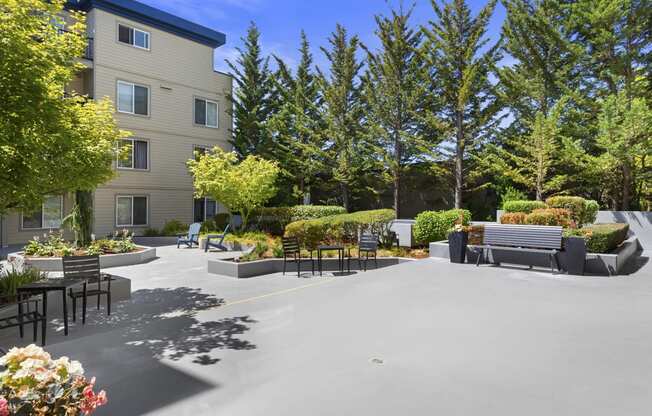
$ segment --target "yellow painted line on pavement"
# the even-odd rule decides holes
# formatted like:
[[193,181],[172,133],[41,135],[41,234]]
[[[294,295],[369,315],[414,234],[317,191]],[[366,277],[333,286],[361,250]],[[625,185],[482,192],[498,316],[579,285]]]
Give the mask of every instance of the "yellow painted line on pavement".
[[265,294],[239,300],[224,303],[217,308],[222,308],[230,306],[254,301],[274,296],[280,295],[297,291],[304,289],[318,286],[333,282],[340,280],[339,279],[328,278],[330,279],[319,282],[308,284],[292,288],[277,291]]

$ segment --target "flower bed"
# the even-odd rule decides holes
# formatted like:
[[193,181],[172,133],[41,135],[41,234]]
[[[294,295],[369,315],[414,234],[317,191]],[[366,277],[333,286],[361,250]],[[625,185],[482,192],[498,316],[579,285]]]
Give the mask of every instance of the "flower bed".
[[26,244],[23,250],[23,254],[27,257],[60,257],[72,255],[93,255],[116,254],[128,253],[140,251],[144,250],[133,242],[131,234],[125,229],[122,233],[117,233],[110,239],[101,239],[92,241],[87,247],[76,247],[73,243],[66,241],[63,237],[62,232],[51,232],[40,237],[36,236]]
[[7,369],[0,374],[1,385],[0,390],[0,416],[19,415],[78,415],[82,413],[88,415],[92,413],[99,407],[107,403],[107,396],[104,391],[94,392],[95,377],[89,380],[85,377],[82,365],[77,361],[71,361],[65,356],[54,360],[43,349],[32,344],[24,348],[13,348],[0,359],[0,364]]

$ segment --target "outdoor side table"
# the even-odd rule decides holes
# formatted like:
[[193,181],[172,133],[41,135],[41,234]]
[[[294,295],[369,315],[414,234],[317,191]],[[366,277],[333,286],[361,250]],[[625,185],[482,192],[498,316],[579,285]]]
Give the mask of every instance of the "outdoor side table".
[[17,288],[17,294],[23,294],[27,295],[38,294],[42,294],[45,299],[50,291],[60,291],[62,295],[63,308],[64,330],[65,335],[68,335],[68,325],[67,302],[67,290],[73,287],[84,283],[85,279],[71,278],[48,278],[39,281],[22,285]]
[[342,274],[344,271],[344,249],[345,249],[343,245],[321,245],[317,247],[318,265],[319,271],[321,277],[323,275],[323,271],[322,258],[323,258],[322,253],[326,251],[337,251],[338,255],[338,262],[339,270]]

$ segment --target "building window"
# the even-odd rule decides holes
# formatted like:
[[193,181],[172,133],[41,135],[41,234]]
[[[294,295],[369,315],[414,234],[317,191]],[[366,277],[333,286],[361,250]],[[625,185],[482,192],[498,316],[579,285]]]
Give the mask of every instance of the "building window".
[[217,128],[218,126],[218,118],[217,113],[218,107],[216,102],[200,98],[195,98],[194,103],[194,112],[195,124],[196,124],[208,127]]
[[22,229],[49,229],[60,228],[61,226],[63,215],[63,196],[48,196],[42,204],[40,210],[27,214],[22,214]]
[[149,50],[149,43],[150,33],[124,25],[120,24],[118,26],[118,40],[123,43],[128,44],[135,47]]
[[123,157],[118,158],[117,165],[119,169],[148,170],[148,142],[143,140],[133,139],[122,139],[119,145],[121,152],[125,148]]
[[148,198],[145,196],[130,196],[117,196],[116,201],[116,226],[143,226],[148,224]]
[[194,147],[193,145],[193,157],[197,162],[199,159],[199,157],[204,155],[210,151],[211,149],[210,147],[206,146],[195,145]]
[[149,93],[149,88],[145,86],[123,81],[117,81],[118,110],[119,112],[142,115],[148,115]]
[[193,214],[194,222],[202,222],[215,216],[217,212],[217,204],[215,200],[208,198],[201,198],[197,199],[194,199]]

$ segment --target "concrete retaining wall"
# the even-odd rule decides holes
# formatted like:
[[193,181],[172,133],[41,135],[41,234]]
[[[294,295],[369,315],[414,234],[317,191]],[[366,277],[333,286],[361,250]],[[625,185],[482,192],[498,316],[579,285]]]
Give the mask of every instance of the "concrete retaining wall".
[[[637,255],[641,247],[636,237],[631,237],[612,253],[587,253],[585,265],[585,273],[590,274],[602,275],[619,274],[630,260]],[[550,257],[546,253],[524,252],[494,248],[489,251],[489,261],[492,263],[503,263],[510,264],[531,265],[537,267],[550,268]],[[449,249],[447,240],[438,242],[430,243],[430,257],[449,258]],[[476,262],[478,254],[469,248],[467,251],[467,262],[472,264]],[[566,262],[566,253],[562,251],[558,255],[558,259],[563,269]]]
[[390,230],[395,232],[398,238],[399,242],[399,246],[411,248],[416,244],[413,237],[413,227],[415,223],[415,220],[403,219],[394,220],[390,226]]
[[[283,259],[266,259],[248,262],[237,263],[229,260],[212,259],[208,261],[208,273],[239,278],[245,278],[275,273],[283,272]],[[413,259],[391,257],[387,258],[378,258],[378,268],[386,267],[413,260]],[[338,271],[339,267],[337,258],[324,258],[322,261],[324,271]],[[301,264],[301,272],[311,272],[311,265],[310,261],[304,259]],[[288,263],[286,273],[296,273],[297,269],[296,263]],[[359,270],[357,259],[351,259],[351,270]],[[367,271],[375,268],[374,260],[370,260],[367,264]],[[314,267],[317,274],[317,262],[315,258]],[[345,260],[345,270],[347,270],[347,264]]]
[[[152,247],[141,247],[143,250],[137,252],[101,255],[100,258],[100,266],[102,269],[106,268],[123,266],[143,263],[156,258],[156,248]],[[61,272],[63,267],[61,257],[25,257],[21,252],[13,253],[8,256],[9,261],[33,267],[45,272]]]

